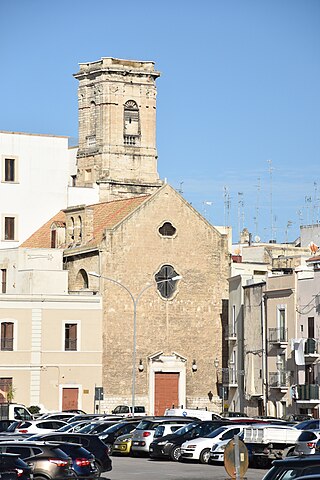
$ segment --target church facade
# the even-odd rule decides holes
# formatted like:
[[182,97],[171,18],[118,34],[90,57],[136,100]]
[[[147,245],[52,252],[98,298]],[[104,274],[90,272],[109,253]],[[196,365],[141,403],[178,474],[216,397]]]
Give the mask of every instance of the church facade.
[[[23,244],[24,248],[57,248],[63,250],[64,269],[68,272],[68,291],[99,296],[102,301],[102,369],[101,384],[104,394],[101,407],[104,412],[119,404],[145,405],[149,414],[163,414],[165,408],[175,406],[207,408],[214,411],[220,411],[216,368],[217,361],[222,365],[223,326],[227,323],[228,282],[230,263],[227,236],[211,225],[173,188],[160,180],[157,172],[156,129],[156,79],[159,75],[153,63],[104,58],[99,61],[80,65],[80,70],[75,76],[79,81],[79,142],[76,185],[82,187],[99,184],[100,204],[72,206],[58,213]],[[96,329],[94,317],[91,330]]]

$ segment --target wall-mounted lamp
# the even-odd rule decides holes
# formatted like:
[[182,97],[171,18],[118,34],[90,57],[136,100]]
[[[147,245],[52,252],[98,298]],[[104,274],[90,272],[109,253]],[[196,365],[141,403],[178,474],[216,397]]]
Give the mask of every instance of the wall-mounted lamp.
[[194,358],[192,365],[192,371],[195,372],[196,372],[198,368],[196,362],[196,361]]
[[143,372],[144,368],[143,364],[142,359],[140,359],[138,367],[139,372]]
[[216,358],[214,361],[214,365],[216,369],[219,367],[219,360]]

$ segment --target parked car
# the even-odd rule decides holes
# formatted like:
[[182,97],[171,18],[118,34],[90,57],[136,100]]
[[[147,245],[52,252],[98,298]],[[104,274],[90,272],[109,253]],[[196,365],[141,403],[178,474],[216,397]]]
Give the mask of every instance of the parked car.
[[99,418],[103,418],[103,414],[75,414],[75,415],[71,417],[66,420],[67,423],[72,423],[76,421],[89,421],[98,420]]
[[15,479],[24,480],[31,480],[33,477],[32,468],[16,454],[12,454],[0,453],[0,476],[1,480],[17,480]]
[[53,431],[57,430],[67,423],[60,420],[53,420],[40,420],[26,421],[22,423],[15,429],[15,433],[31,434],[42,433]]
[[262,480],[284,480],[295,479],[298,477],[305,477],[306,475],[319,474],[320,468],[320,455],[309,455],[307,456],[296,456],[288,457],[284,459],[280,460],[273,460],[271,469],[265,474]]
[[150,445],[153,440],[156,427],[161,424],[174,424],[181,423],[181,425],[185,424],[190,423],[191,419],[184,417],[180,417],[180,418],[176,416],[172,417],[166,416],[161,417],[147,417],[140,421],[133,433],[131,451],[133,455],[145,454],[149,454],[149,449]]
[[315,454],[317,451],[317,443],[320,439],[320,429],[316,430],[303,430],[299,436],[293,451],[293,455],[302,455]]
[[116,454],[126,455],[130,455],[131,453],[132,441],[133,434],[132,432],[127,434],[119,436],[114,442],[114,443],[111,450],[112,455],[118,455]]
[[31,466],[34,479],[42,478],[50,480],[69,480],[74,479],[74,473],[72,469],[72,461],[70,457],[60,449],[58,443],[53,443],[51,444],[43,442],[28,441],[14,442],[0,442],[0,453],[12,453],[17,455],[30,466]]
[[100,438],[96,435],[84,434],[79,432],[75,433],[52,432],[45,434],[32,436],[31,439],[36,440],[41,440],[49,442],[53,441],[58,442],[63,442],[76,443],[82,445],[85,449],[94,454],[95,458],[96,466],[98,470],[98,477],[103,472],[107,472],[112,470],[112,463],[110,458],[108,454],[108,449]]
[[113,425],[106,429],[106,430],[99,434],[99,438],[104,442],[108,449],[109,453],[111,453],[112,447],[116,439],[120,436],[129,433],[135,429],[139,423],[139,421],[120,422]]
[[309,430],[320,429],[320,419],[313,419],[309,420],[306,420],[295,425],[294,427],[300,430]]
[[184,426],[172,433],[159,438],[154,438],[149,447],[149,454],[150,458],[163,458],[170,459],[174,461],[178,461],[181,455],[181,445],[187,440],[196,438],[200,436],[204,436],[223,425],[229,425],[232,423],[227,420],[215,420],[217,421],[208,420],[204,421],[196,420]]
[[197,460],[201,463],[205,464],[208,463],[210,456],[210,451],[213,445],[218,442],[224,440],[229,440],[240,433],[241,433],[244,427],[241,425],[234,425],[232,426],[222,426],[213,431],[204,437],[200,437],[184,442],[181,446],[181,455],[180,460]]
[[47,413],[43,414],[36,419],[39,420],[49,419],[53,420],[62,420],[66,421],[71,418],[75,415],[75,413],[67,412],[50,412],[52,413]]
[[95,460],[95,456],[85,448],[78,444],[64,442],[59,444],[59,448],[72,458],[72,468],[77,477],[77,478],[89,480],[95,479],[99,476],[99,471],[96,465]]
[[[132,417],[132,406],[124,405],[119,405],[112,410],[112,414],[127,417]],[[135,406],[134,409],[134,414],[140,416],[147,416],[146,411],[144,406]]]

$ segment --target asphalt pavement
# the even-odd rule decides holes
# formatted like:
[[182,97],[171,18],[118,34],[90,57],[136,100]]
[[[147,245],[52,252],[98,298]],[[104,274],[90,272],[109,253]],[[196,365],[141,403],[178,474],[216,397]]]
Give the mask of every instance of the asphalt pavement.
[[[113,468],[111,472],[104,473],[102,476],[106,479],[115,480],[227,480],[229,478],[223,466],[209,465],[204,465],[196,463],[185,463],[177,462],[152,460],[145,457],[141,458],[129,457],[120,457],[112,456]],[[267,470],[259,469],[249,469],[244,477],[248,480],[261,480]]]

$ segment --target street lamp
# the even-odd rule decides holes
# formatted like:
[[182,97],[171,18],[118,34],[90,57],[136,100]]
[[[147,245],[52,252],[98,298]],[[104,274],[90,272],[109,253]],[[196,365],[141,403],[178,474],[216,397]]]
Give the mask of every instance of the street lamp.
[[134,418],[135,400],[135,394],[136,372],[136,334],[137,312],[137,305],[140,298],[145,291],[150,288],[155,284],[160,284],[166,282],[172,281],[176,281],[182,279],[182,276],[178,275],[168,279],[162,280],[157,281],[151,284],[147,284],[138,294],[136,298],[132,293],[127,286],[116,280],[99,274],[95,272],[88,272],[88,276],[89,275],[107,280],[118,285],[127,291],[133,303],[133,349],[132,372],[132,415]]
[[214,365],[216,370],[217,380],[217,385],[219,385],[218,371],[221,371],[221,390],[222,396],[221,394],[222,400],[222,413],[224,413],[225,394],[225,387],[224,389],[223,373],[229,370],[226,368],[219,368],[219,360],[216,358],[214,361]]

